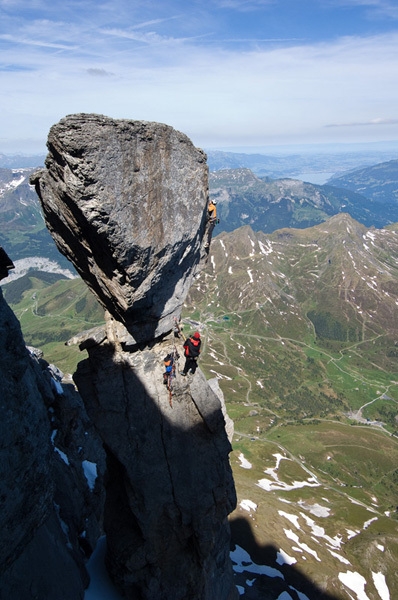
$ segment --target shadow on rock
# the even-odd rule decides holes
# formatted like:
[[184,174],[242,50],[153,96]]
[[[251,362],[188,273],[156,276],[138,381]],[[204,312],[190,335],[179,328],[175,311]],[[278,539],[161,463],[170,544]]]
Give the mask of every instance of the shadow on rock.
[[131,353],[125,352],[108,343],[90,348],[88,359],[80,363],[74,377],[89,414],[103,441],[107,454],[108,469],[104,526],[107,537],[107,567],[117,587],[130,599],[182,600],[188,598],[192,600],[232,600],[237,597],[229,553],[230,530],[227,517],[236,505],[235,490],[228,457],[231,447],[227,437],[220,401],[200,371],[184,379],[177,375],[173,388],[173,401],[171,406],[167,389],[163,383],[163,358],[171,341],[166,339],[145,349]]

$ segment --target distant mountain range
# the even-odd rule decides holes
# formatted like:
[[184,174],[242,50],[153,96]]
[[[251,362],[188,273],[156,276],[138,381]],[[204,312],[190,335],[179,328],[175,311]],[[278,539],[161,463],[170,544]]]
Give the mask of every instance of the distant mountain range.
[[337,176],[332,177],[328,183],[333,186],[353,191],[381,204],[398,204],[398,160],[392,160],[390,161],[359,169]]
[[[353,171],[332,179],[333,185],[317,185],[289,178],[273,179],[268,176],[260,177],[247,168],[222,169],[210,172],[209,178],[210,196],[218,201],[218,215],[221,221],[214,232],[230,231],[248,224],[253,230],[268,233],[285,227],[306,228],[323,222],[334,215],[346,212],[359,222],[369,227],[381,228],[398,220],[398,159],[387,162]],[[40,256],[59,263],[63,269],[71,268],[69,262],[60,255],[44,223],[38,199],[28,179],[34,168],[5,169],[0,167],[0,243],[14,261],[33,256]],[[241,155],[221,153],[224,158],[232,163],[240,160]],[[250,158],[257,161],[256,155],[242,155]],[[265,157],[258,155],[258,160]]]
[[29,183],[29,176],[36,169],[30,168],[8,169],[0,168],[0,245],[4,247],[12,260],[15,261],[35,256],[47,258],[60,264],[61,268],[74,270],[70,263],[59,253],[51,236],[45,225],[40,206],[35,190]]
[[33,168],[44,165],[45,155],[21,155],[23,154],[10,155],[2,154],[0,151],[0,168],[16,169],[27,168]]
[[[343,212],[350,214],[353,218],[367,226],[383,227],[388,224],[398,221],[398,203],[393,195],[385,197],[382,203],[350,189],[328,185],[316,185],[292,179],[271,179],[267,177],[258,177],[251,170],[242,168],[221,170],[210,173],[209,178],[210,196],[218,202],[218,215],[221,221],[216,232],[230,231],[247,224],[257,231],[271,232],[284,227],[307,228],[322,222],[334,215]],[[377,193],[384,183],[380,182],[378,188],[374,185],[373,193]],[[395,174],[398,189],[398,167]]]
[[329,173],[338,174],[356,169],[364,168],[396,158],[397,151],[393,149],[383,149],[369,146],[368,148],[357,149],[341,147],[340,151],[313,150],[305,152],[301,151],[293,153],[282,152],[278,154],[243,153],[214,150],[207,150],[208,164],[211,172],[223,169],[236,169],[247,168],[253,171],[257,176],[266,176],[274,178],[293,178],[302,179],[303,174]]

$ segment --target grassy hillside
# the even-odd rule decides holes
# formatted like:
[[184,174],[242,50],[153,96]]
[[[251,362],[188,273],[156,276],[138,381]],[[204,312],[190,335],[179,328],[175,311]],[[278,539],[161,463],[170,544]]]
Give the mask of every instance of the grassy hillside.
[[[231,461],[238,494],[238,507],[231,517],[234,542],[251,553],[238,581],[248,598],[277,597],[282,593],[278,583],[278,572],[311,600],[315,600],[325,588],[334,600],[349,598],[346,583],[354,579],[364,582],[368,600],[380,600],[378,576],[387,587],[392,598],[398,595],[395,567],[398,556],[398,438],[397,285],[398,246],[396,229],[369,230],[346,215],[339,215],[316,227],[306,230],[283,229],[266,236],[247,227],[214,238],[207,266],[191,290],[183,313],[186,333],[195,327],[201,329],[204,348],[199,364],[208,377],[217,377],[226,399],[228,412],[235,424]],[[272,576],[250,564],[250,559],[271,569]]]
[[80,278],[71,280],[55,274],[39,272],[30,272],[23,277],[2,286],[4,297],[14,311],[21,324],[25,342],[29,345],[39,348],[44,352],[44,358],[50,362],[55,364],[66,373],[74,373],[77,364],[84,356],[76,346],[65,346],[65,342],[76,334],[101,324],[104,322],[103,310],[85,284]]

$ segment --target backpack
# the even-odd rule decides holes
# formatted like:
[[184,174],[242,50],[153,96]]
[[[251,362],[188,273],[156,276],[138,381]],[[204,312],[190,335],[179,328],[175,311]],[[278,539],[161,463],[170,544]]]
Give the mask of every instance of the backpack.
[[198,357],[200,353],[200,349],[201,341],[193,338],[189,338],[184,344],[185,352],[185,356],[194,358]]
[[169,353],[164,359],[165,372],[167,373],[171,373],[173,368],[173,355]]

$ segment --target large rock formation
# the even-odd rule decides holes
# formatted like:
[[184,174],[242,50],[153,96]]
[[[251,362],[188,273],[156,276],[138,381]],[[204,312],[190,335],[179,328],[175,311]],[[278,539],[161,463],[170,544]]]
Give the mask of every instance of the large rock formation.
[[[105,469],[105,456],[100,440],[88,417],[80,397],[71,384],[62,387],[62,395],[57,394],[51,387],[52,376],[48,365],[37,352],[27,351],[18,321],[4,300],[0,290],[0,399],[1,405],[0,436],[0,599],[18,598],[26,600],[37,598],[41,600],[66,600],[82,598],[89,579],[85,569],[85,559],[91,554],[101,532],[104,499],[103,476]],[[85,476],[90,470],[95,468],[97,480],[88,482]]]
[[206,156],[183,134],[166,125],[141,121],[113,120],[102,116],[78,114],[67,117],[51,128],[48,138],[49,153],[46,160],[46,169],[37,173],[31,179],[40,198],[48,227],[60,251],[69,258],[103,305],[116,319],[123,323],[138,342],[151,340],[172,328],[173,320],[179,314],[201,256],[201,241],[205,227],[205,208],[208,195]]
[[106,499],[104,525],[107,537],[107,565],[113,580],[127,598],[133,600],[232,600],[238,596],[233,580],[229,551],[229,529],[227,517],[237,503],[228,456],[231,447],[227,437],[220,399],[200,371],[184,380],[177,372],[171,397],[163,382],[163,357],[170,351],[182,353],[182,340],[173,335],[174,318],[178,319],[186,293],[205,253],[202,249],[206,225],[207,191],[207,169],[204,155],[183,135],[164,125],[131,121],[117,121],[94,115],[77,115],[65,118],[50,130],[46,168],[32,177],[43,206],[46,220],[60,250],[68,256],[108,311],[105,329],[91,332],[78,338],[81,348],[88,351],[89,357],[80,363],[74,378],[89,414],[102,438],[107,455]]

